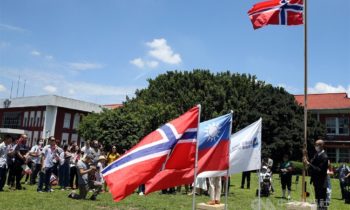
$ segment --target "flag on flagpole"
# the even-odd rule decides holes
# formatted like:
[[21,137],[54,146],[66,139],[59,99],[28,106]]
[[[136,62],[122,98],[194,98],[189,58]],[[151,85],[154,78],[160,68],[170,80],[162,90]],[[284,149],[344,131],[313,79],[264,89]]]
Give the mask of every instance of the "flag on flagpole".
[[298,25],[303,24],[303,0],[270,0],[255,4],[248,12],[250,18],[253,25],[254,29],[257,29],[270,24],[275,25]]
[[[230,126],[232,122],[232,113],[207,121],[200,123],[200,126],[198,136],[198,173],[205,171],[225,171],[228,169],[229,161],[229,148]],[[159,190],[181,185],[186,184],[190,184],[194,182],[194,169],[196,145],[196,141],[195,138],[192,142],[188,142],[176,145],[176,146],[173,152],[170,156],[163,170],[146,183],[146,194]]]
[[[261,168],[261,137],[262,119],[260,118],[259,120],[239,131],[233,134],[230,139],[229,170],[229,175],[233,174],[238,173],[245,171],[257,170]],[[226,176],[226,171],[218,171],[209,173],[205,172],[199,175],[200,177],[221,176]]]
[[125,154],[102,170],[102,174],[110,190],[115,201],[120,201],[132,193],[139,185],[144,184],[161,170],[164,163],[169,155],[177,144],[181,144],[182,142],[191,141],[196,138],[197,133],[199,110],[199,106],[193,108],[184,114],[159,128],[148,135],[144,138],[136,145]]

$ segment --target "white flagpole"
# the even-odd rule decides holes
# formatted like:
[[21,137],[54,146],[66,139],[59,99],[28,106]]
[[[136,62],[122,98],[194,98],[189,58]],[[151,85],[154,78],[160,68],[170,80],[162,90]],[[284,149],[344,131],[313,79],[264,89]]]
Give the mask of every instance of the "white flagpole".
[[260,174],[260,170],[261,170],[259,167],[258,174],[258,197],[259,195],[258,200],[258,207],[259,205],[258,209],[261,210],[261,191],[260,178],[261,180]]
[[201,107],[200,103],[198,106],[197,104],[198,110],[199,108],[198,119],[197,135],[196,138],[196,151],[195,156],[194,173],[194,182],[193,191],[193,195],[192,210],[195,210],[195,206],[196,204],[195,200],[196,188],[196,179],[197,175],[198,159],[198,136],[200,124]]
[[[228,193],[229,175],[230,163],[228,162],[229,163],[226,175],[225,192],[225,210],[227,210],[228,206]],[[232,131],[233,112],[231,109],[230,129],[229,130],[229,140],[228,149],[229,155],[228,153],[228,158],[230,161],[230,145],[231,139],[230,139]]]

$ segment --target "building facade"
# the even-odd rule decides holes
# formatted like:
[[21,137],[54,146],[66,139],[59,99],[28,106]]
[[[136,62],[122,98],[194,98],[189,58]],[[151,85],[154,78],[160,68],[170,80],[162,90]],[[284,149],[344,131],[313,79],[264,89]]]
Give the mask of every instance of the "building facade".
[[43,96],[24,97],[9,99],[0,99],[0,128],[4,128],[23,129],[28,136],[28,140],[27,144],[30,146],[35,145],[37,140],[40,138],[45,138],[52,136],[60,140],[61,145],[68,143],[75,142],[80,145],[84,145],[84,139],[77,134],[77,129],[81,120],[82,116],[92,112],[99,112],[102,110],[102,106],[96,104],[73,99],[52,95],[47,95]]
[[[326,131],[325,144],[326,150],[329,157],[332,162],[337,162],[350,161],[350,131],[349,127],[350,113],[350,99],[346,93],[331,93],[327,94],[308,94],[308,111],[319,121],[326,127]],[[298,103],[303,106],[304,104],[304,95],[295,95],[295,98]]]

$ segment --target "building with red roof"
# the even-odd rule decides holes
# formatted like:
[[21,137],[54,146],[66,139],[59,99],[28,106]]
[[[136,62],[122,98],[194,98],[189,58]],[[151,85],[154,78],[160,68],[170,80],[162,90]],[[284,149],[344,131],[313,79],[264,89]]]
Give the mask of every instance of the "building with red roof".
[[105,107],[109,109],[115,109],[119,108],[123,106],[123,104],[105,104],[107,105],[102,105]]
[[[331,161],[333,162],[350,161],[350,130],[349,126],[350,112],[350,99],[346,93],[328,93],[324,94],[309,94],[307,104],[309,112],[317,118],[317,120],[324,124],[327,130],[325,140],[327,153]],[[304,95],[295,95],[296,101],[302,106],[304,106]]]

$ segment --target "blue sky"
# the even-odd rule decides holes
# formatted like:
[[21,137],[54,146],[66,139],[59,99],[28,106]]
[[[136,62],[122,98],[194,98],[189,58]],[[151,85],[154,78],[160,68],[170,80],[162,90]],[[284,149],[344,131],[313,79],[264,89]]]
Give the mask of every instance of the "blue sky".
[[[197,68],[209,69],[214,72],[227,71],[255,74],[259,79],[271,84],[285,87],[292,94],[303,93],[303,26],[270,26],[254,31],[246,11],[260,0],[224,0],[220,1],[198,0],[187,1],[181,0],[116,0],[94,1],[72,0],[60,1],[34,0],[30,1],[2,0],[0,4],[0,98],[10,97],[11,84],[14,83],[12,97],[17,95],[17,80],[20,75],[19,97],[23,95],[23,84],[26,79],[25,96],[51,94],[55,94],[102,104],[123,102],[126,95],[133,96],[135,89],[147,87],[147,78],[153,78],[169,70],[191,70]],[[333,92],[350,92],[350,0],[334,0],[330,3],[325,1],[309,1],[309,88],[312,93]]]

